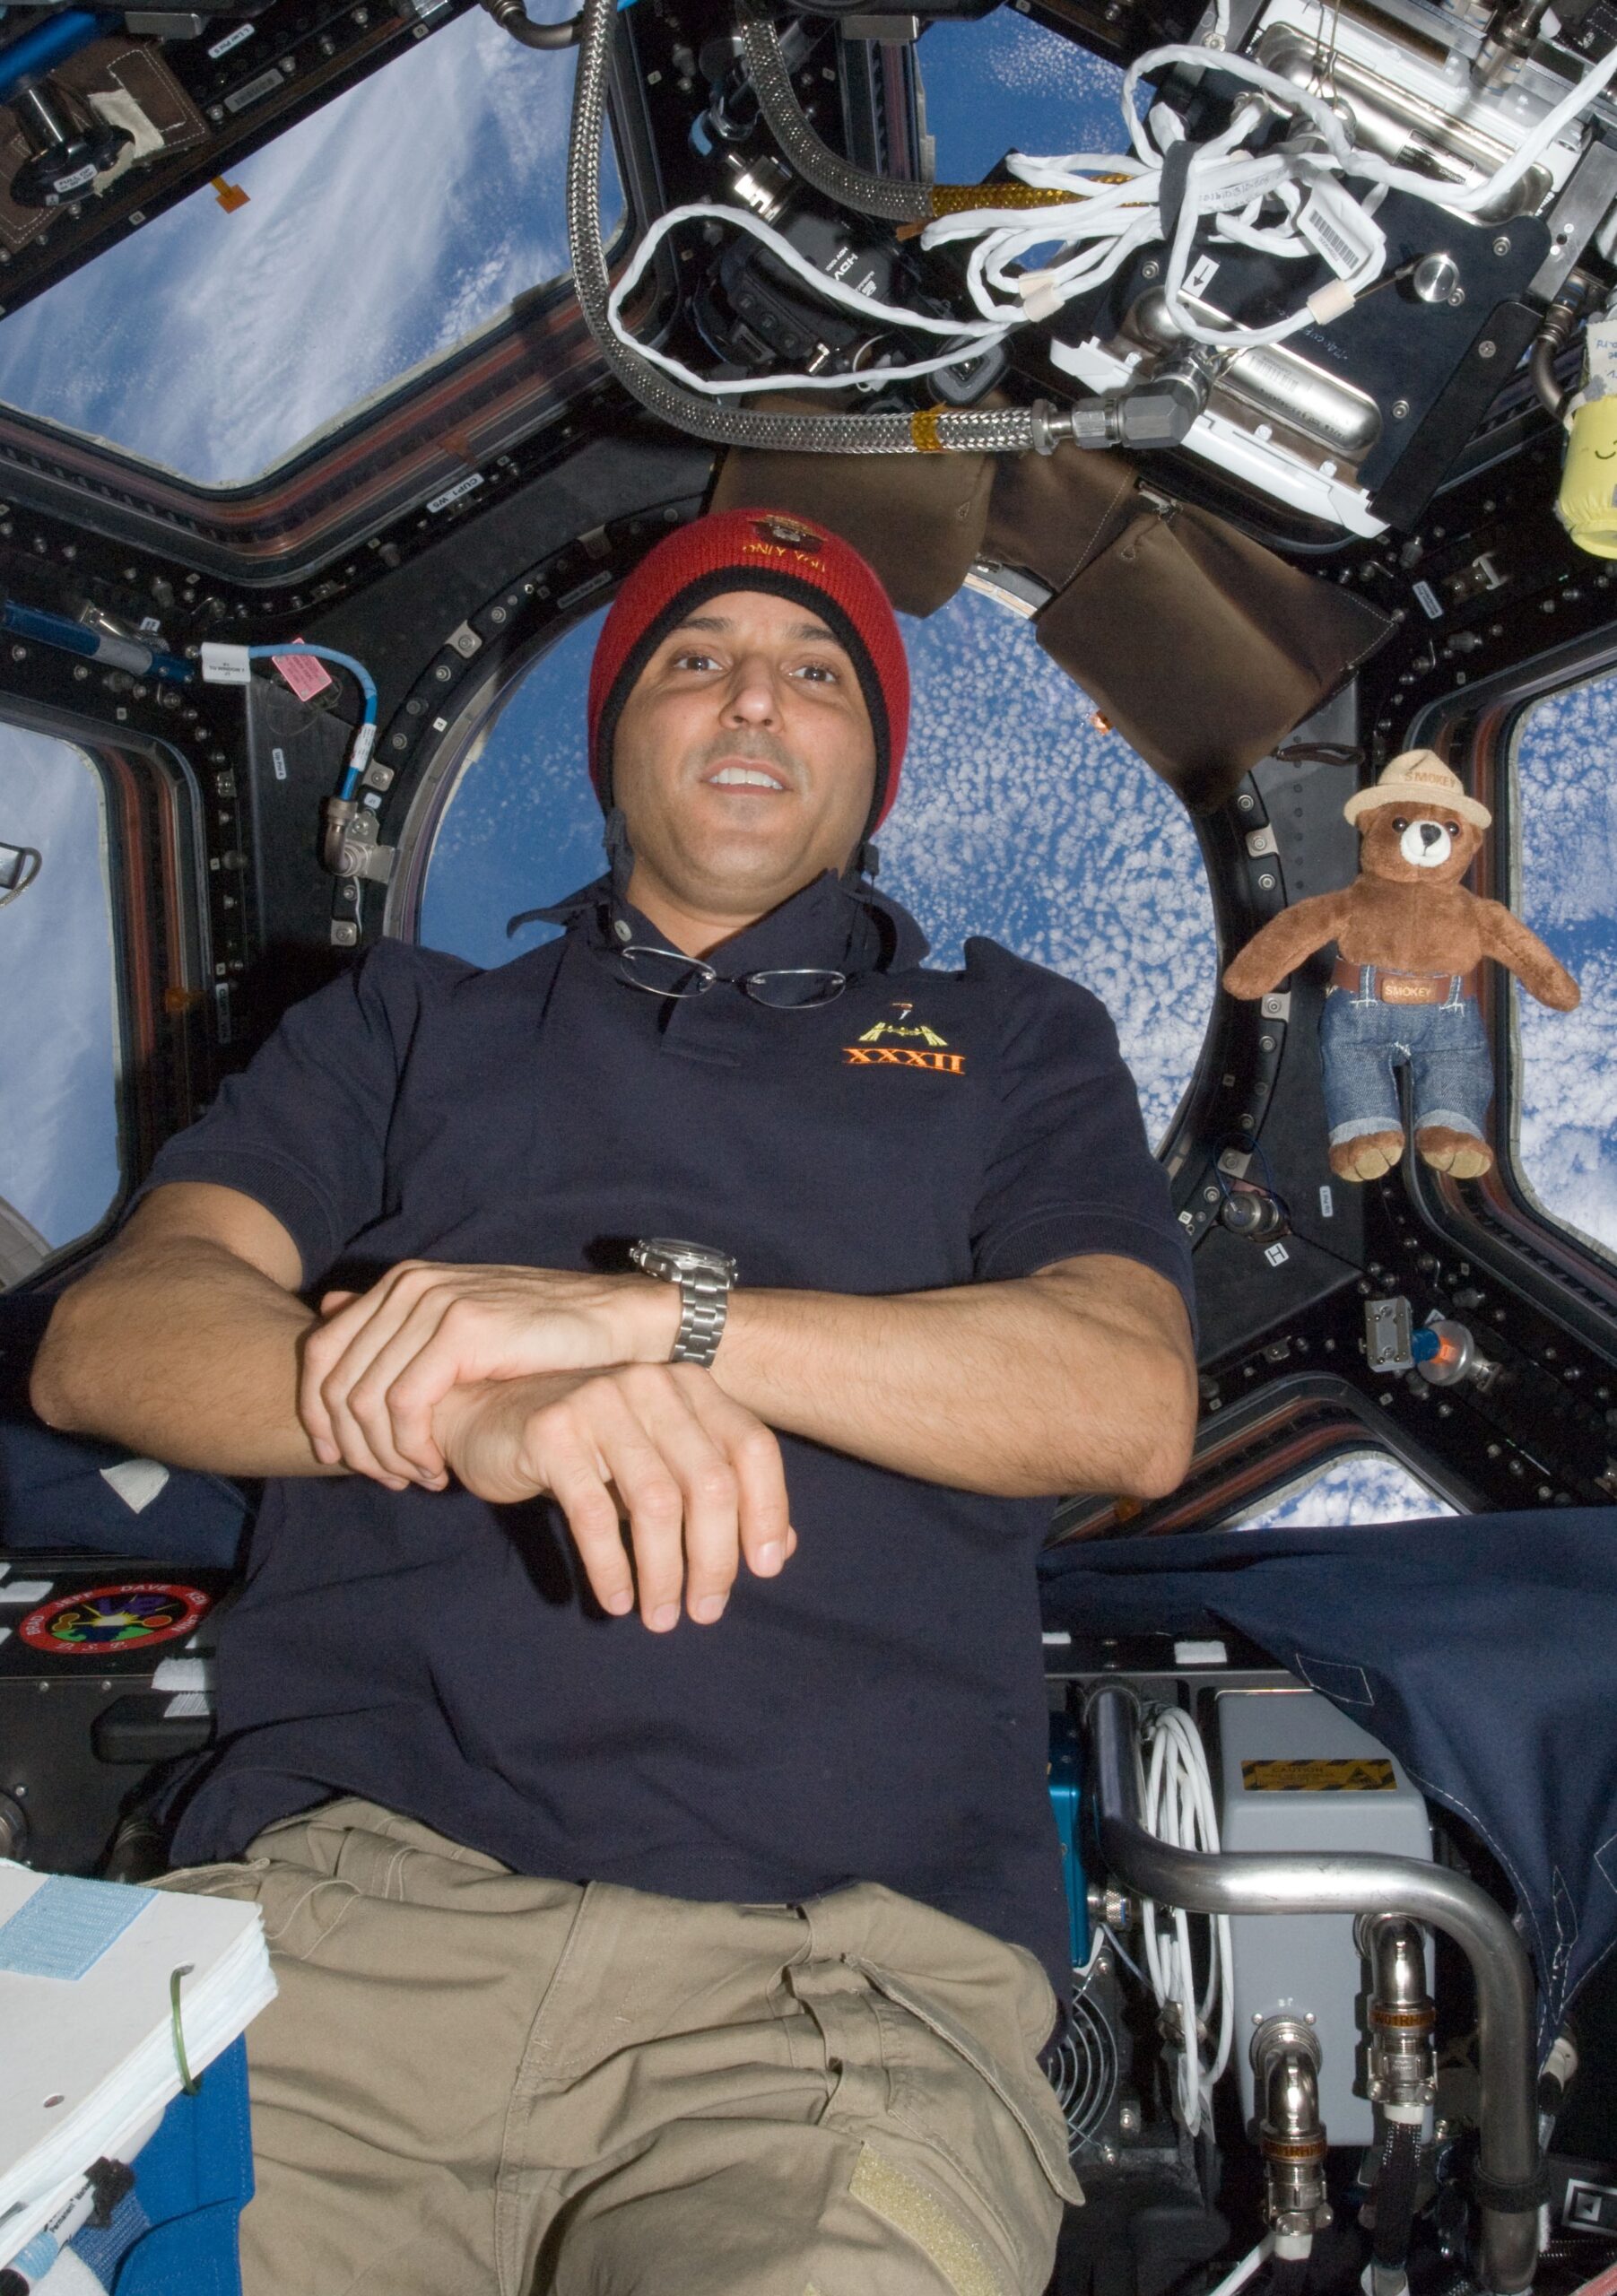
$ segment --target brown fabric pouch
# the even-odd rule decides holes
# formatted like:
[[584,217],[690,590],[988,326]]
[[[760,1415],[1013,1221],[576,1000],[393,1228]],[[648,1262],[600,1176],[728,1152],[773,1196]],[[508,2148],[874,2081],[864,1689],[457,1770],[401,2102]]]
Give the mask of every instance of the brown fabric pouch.
[[897,609],[910,615],[929,616],[956,594],[981,548],[995,469],[991,457],[976,454],[864,457],[730,449],[723,458],[710,505],[714,511],[740,508],[775,509],[819,522],[854,545],[874,569]]
[[1027,571],[1054,592],[1062,590],[1091,559],[1118,534],[1136,509],[1137,467],[1126,455],[1065,447],[1050,456],[1030,454],[1001,457],[996,469],[983,545],[986,557]]
[[[87,100],[92,93],[131,101],[161,141],[162,159],[200,144],[212,131],[152,42],[145,39],[109,39],[95,41],[52,67],[50,79],[81,99],[96,117]],[[58,210],[20,204],[10,196],[9,185],[33,149],[8,109],[0,123],[0,246],[8,255],[16,253],[49,228]],[[117,117],[117,124],[133,127],[133,114]]]
[[1065,450],[1033,469],[1035,457],[1003,465],[985,544],[989,553],[1063,587],[1036,620],[1039,645],[1088,692],[1114,726],[1194,811],[1211,811],[1228,800],[1244,773],[1334,693],[1393,629],[1389,619],[1334,582],[1309,576],[1213,514],[1142,490],[1131,465],[1116,454]]

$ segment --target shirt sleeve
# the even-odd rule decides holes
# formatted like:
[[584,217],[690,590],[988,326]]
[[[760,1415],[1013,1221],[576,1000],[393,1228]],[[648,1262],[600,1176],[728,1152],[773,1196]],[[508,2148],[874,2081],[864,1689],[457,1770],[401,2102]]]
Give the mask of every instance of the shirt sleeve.
[[1149,1148],[1134,1081],[1120,1054],[1116,1031],[1105,1007],[1088,990],[1016,958],[989,941],[967,944],[967,971],[989,984],[1005,1019],[999,1067],[999,1110],[971,1239],[976,1272],[981,1281],[1016,1278],[1062,1259],[1091,1254],[1115,1255],[1141,1262],[1176,1284],[1195,1325],[1189,1244],[1173,1213],[1167,1176]]
[[420,1013],[424,976],[434,959],[402,943],[383,941],[348,971],[288,1011],[244,1072],[227,1079],[214,1102],[200,1119],[164,1144],[134,1203],[164,1183],[201,1181],[232,1188],[256,1200],[286,1227],[300,1253],[304,1289],[316,1283],[383,1211],[386,1142],[402,1068]]

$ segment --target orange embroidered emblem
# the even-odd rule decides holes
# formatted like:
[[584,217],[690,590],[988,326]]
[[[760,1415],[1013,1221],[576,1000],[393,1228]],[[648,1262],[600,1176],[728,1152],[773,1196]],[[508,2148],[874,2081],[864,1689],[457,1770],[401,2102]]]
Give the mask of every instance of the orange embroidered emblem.
[[967,1056],[949,1050],[947,1039],[924,1022],[909,1022],[913,1004],[900,1001],[891,1007],[899,1015],[898,1022],[877,1022],[852,1045],[844,1047],[845,1065],[897,1066],[926,1069],[937,1074],[963,1074]]

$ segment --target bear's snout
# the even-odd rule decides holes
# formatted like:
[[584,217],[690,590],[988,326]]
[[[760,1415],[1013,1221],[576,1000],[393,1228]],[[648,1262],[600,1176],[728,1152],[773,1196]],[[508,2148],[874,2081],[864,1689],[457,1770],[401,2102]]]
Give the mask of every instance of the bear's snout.
[[1449,859],[1455,843],[1445,825],[1429,819],[1395,821],[1393,827],[1398,837],[1398,850],[1406,864],[1424,873],[1441,868]]

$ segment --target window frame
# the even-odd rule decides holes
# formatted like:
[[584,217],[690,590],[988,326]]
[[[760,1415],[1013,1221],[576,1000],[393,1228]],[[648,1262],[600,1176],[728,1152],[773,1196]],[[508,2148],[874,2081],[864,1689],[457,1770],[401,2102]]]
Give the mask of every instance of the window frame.
[[617,583],[594,585],[586,596],[577,597],[510,651],[488,663],[482,675],[470,681],[456,692],[444,728],[414,785],[398,839],[397,857],[388,885],[381,928],[382,935],[419,943],[425,891],[439,831],[463,778],[476,764],[491,734],[517,690],[566,637],[615,595]]
[[[1416,1162],[1411,1191],[1419,1214],[1467,1252],[1608,1352],[1617,1344],[1617,1254],[1560,1224],[1542,1205],[1520,1165],[1517,1109],[1522,1060],[1514,1001],[1498,967],[1484,965],[1480,998],[1495,1066],[1494,1166],[1481,1180],[1462,1185]],[[1495,816],[1475,865],[1478,891],[1516,910],[1521,884],[1520,824],[1515,764],[1517,733],[1525,715],[1537,702],[1617,671],[1617,631],[1608,628],[1452,693],[1420,714],[1404,736],[1405,746],[1430,745],[1469,772],[1469,787]]]
[[[605,368],[583,321],[568,272],[531,290],[467,337],[344,410],[252,480],[216,487],[189,479],[97,438],[0,402],[0,471],[10,500],[74,521],[93,503],[95,525],[111,538],[170,557],[178,548],[199,572],[287,586],[304,580],[343,551],[368,547],[380,529],[467,476],[469,444],[487,478],[484,499],[515,472],[514,451],[549,430],[569,430],[575,407],[602,380]],[[620,17],[607,117],[623,199],[623,214],[607,257],[615,274],[660,203],[660,171],[640,102],[630,10]],[[537,327],[554,350],[539,374],[524,357]],[[673,262],[660,259],[655,274],[665,289]]]
[[212,1052],[229,1004],[229,984],[213,981],[201,790],[194,770],[178,750],[93,718],[0,693],[0,724],[64,743],[81,753],[100,784],[103,880],[108,900],[113,973],[112,1022],[118,1185],[102,1216],[91,1228],[54,1249],[11,1291],[19,1293],[57,1280],[95,1254],[111,1233],[164,1138],[199,1114],[217,1078]]

